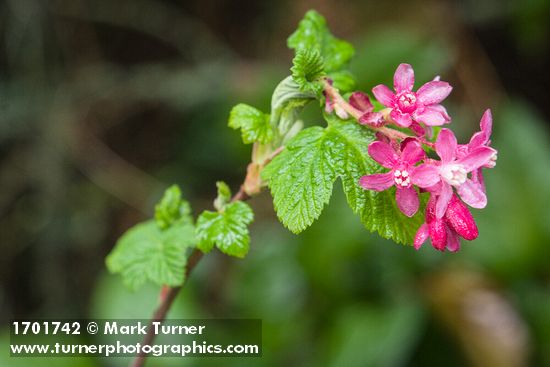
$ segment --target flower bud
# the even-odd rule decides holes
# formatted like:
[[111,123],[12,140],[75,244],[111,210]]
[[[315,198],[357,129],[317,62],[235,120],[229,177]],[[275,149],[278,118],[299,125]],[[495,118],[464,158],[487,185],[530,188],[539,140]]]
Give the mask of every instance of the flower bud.
[[431,237],[432,245],[434,248],[440,251],[444,251],[446,247],[447,241],[447,226],[443,218],[433,218],[435,219],[428,224],[430,237]]
[[372,112],[374,108],[372,104],[368,95],[362,92],[358,91],[353,93],[352,94],[349,99],[349,102],[351,106],[364,113],[371,112]]
[[467,240],[473,240],[478,237],[478,229],[476,224],[472,215],[465,205],[453,194],[448,206],[444,217],[448,225],[463,238]]

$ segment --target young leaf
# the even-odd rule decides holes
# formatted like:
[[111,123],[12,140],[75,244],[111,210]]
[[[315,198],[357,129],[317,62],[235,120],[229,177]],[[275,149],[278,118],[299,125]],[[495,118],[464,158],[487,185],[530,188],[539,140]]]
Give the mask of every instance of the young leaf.
[[253,213],[249,205],[241,201],[237,201],[227,205],[224,210],[219,212],[205,211],[201,214],[197,220],[196,233],[198,241],[197,247],[204,252],[208,252],[216,245],[220,251],[228,255],[242,258],[248,253],[250,240],[248,226],[253,220]]
[[298,233],[311,225],[320,215],[325,204],[329,202],[336,173],[331,162],[331,142],[327,137],[326,130],[320,127],[312,127],[302,131],[289,141],[284,151],[265,167],[262,173],[262,178],[268,182],[273,197],[275,209],[280,220],[291,232]]
[[255,108],[246,104],[241,103],[233,107],[230,113],[228,125],[234,129],[241,129],[242,139],[245,144],[249,144],[258,141],[264,144],[270,142],[273,136],[273,130],[269,122],[270,116]]
[[289,76],[278,84],[272,96],[271,105],[271,114],[270,123],[272,127],[276,129],[278,138],[275,142],[279,144],[286,139],[287,134],[292,130],[298,120],[298,115],[305,105],[316,98],[316,94],[310,91],[302,91],[299,86],[290,75]]
[[325,71],[328,73],[342,69],[347,64],[354,54],[354,49],[351,44],[335,37],[331,34],[327,26],[325,18],[315,11],[311,10],[306,13],[304,17],[300,22],[297,30],[287,40],[288,47],[297,51],[302,50],[317,50],[324,61]]
[[182,194],[180,188],[176,185],[171,185],[164,193],[163,197],[155,207],[155,219],[158,226],[162,229],[166,229],[172,224],[178,221],[186,223],[192,223],[191,210],[189,203],[182,199]]
[[187,248],[194,246],[195,242],[194,229],[191,223],[179,223],[171,225],[168,229],[162,230],[152,219],[132,227],[118,240],[116,246],[106,259],[107,267],[111,273],[121,273],[123,281],[130,289],[135,290],[149,280],[159,285],[178,286],[184,284],[185,266],[187,261],[186,252]]
[[231,191],[227,184],[226,183],[222,181],[218,181],[216,184],[217,188],[217,196],[214,202],[214,207],[219,211],[220,211],[224,210],[225,206],[230,202],[231,196]]
[[299,49],[296,53],[291,70],[293,79],[299,86],[300,90],[305,91],[310,91],[318,95],[319,95],[323,88],[323,84],[318,79],[325,75],[323,60],[318,51],[314,49]]

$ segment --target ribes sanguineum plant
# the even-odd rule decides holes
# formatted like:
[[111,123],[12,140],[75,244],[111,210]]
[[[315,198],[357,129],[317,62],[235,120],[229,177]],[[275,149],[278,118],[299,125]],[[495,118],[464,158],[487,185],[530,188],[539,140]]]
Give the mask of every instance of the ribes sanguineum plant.
[[[393,90],[382,84],[372,87],[375,103],[366,91],[354,91],[355,81],[347,66],[355,51],[351,44],[331,34],[323,17],[314,11],[309,11],[288,40],[288,45],[295,53],[290,75],[282,80],[274,89],[269,113],[241,102],[229,112],[229,127],[240,130],[243,144],[252,144],[252,153],[246,176],[237,194],[233,195],[226,183],[218,182],[218,195],[213,204],[215,211],[205,210],[194,220],[188,203],[176,185],[168,189],[156,208],[155,219],[136,225],[123,235],[107,259],[108,268],[114,273],[121,273],[126,283],[135,289],[148,280],[172,290],[162,293],[163,304],[154,318],[162,318],[175,294],[199,259],[215,247],[225,254],[243,258],[250,248],[249,224],[253,221],[253,211],[245,201],[269,187],[277,215],[282,224],[295,234],[305,230],[321,215],[325,205],[329,203],[335,181],[340,180],[349,206],[368,230],[399,243],[414,245],[418,249],[428,238],[436,250],[458,251],[461,237],[470,241],[477,237],[478,229],[468,207],[483,208],[488,203],[482,170],[495,167],[497,151],[489,145],[493,119],[488,109],[482,117],[480,127],[467,144],[459,144],[453,132],[448,128],[451,118],[442,103],[452,91],[452,86],[436,77],[414,90],[415,78],[413,67],[406,63],[398,65],[393,78]],[[305,105],[315,101],[320,105],[324,122],[311,121],[306,129],[300,115]]]

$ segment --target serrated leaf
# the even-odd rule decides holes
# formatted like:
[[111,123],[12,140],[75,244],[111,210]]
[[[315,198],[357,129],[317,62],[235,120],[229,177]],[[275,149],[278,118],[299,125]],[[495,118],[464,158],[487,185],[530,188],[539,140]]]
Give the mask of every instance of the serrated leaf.
[[427,194],[422,194],[420,197],[421,204],[418,212],[411,218],[406,216],[398,209],[395,198],[395,187],[382,192],[366,191],[365,196],[370,196],[370,200],[360,213],[361,220],[365,227],[371,231],[377,231],[383,238],[391,239],[398,243],[412,245],[416,232],[424,221],[424,210],[427,200]]
[[184,281],[186,260],[186,249],[195,245],[194,226],[189,223],[180,223],[163,230],[158,227],[154,220],[150,220],[132,227],[118,240],[116,246],[106,258],[107,267],[111,273],[120,273],[126,286],[135,291],[148,280],[160,285],[167,285],[172,287],[182,285]]
[[323,88],[323,86],[319,79],[325,75],[323,60],[318,50],[312,49],[298,49],[293,60],[293,66],[291,69],[293,79],[299,86],[300,90],[305,91],[310,91],[319,95]]
[[318,50],[323,59],[326,73],[338,70],[347,64],[355,52],[353,46],[349,43],[333,36],[327,26],[325,18],[315,11],[311,10],[306,13],[304,17],[300,22],[297,29],[288,39],[287,43],[289,48],[297,50]]
[[368,191],[361,188],[357,182],[362,175],[380,172],[382,168],[371,159],[367,152],[369,143],[373,141],[375,137],[372,131],[358,124],[339,120],[331,116],[326,116],[330,125],[325,129],[318,127],[309,128],[301,132],[289,142],[285,150],[265,167],[262,177],[267,180],[273,196],[275,210],[282,223],[294,233],[299,233],[312,224],[320,215],[324,207],[329,201],[336,178],[341,178],[348,203],[354,212],[360,216],[363,223],[369,230],[378,232],[382,237],[389,238],[401,243],[411,243],[415,232],[422,222],[421,213],[411,219],[403,215],[398,209],[395,203],[395,194],[392,190],[381,192]]
[[264,144],[269,142],[273,137],[273,130],[270,124],[270,116],[255,108],[246,104],[241,103],[233,107],[230,113],[228,125],[234,129],[241,129],[242,140],[246,145],[257,141]]
[[391,239],[398,243],[412,244],[416,232],[423,221],[422,206],[414,217],[410,218],[401,213],[397,206],[395,199],[395,187],[381,192],[365,190],[358,185],[359,178],[364,175],[383,172],[385,170],[369,156],[367,150],[370,143],[375,139],[374,132],[358,124],[342,121],[331,115],[326,115],[330,127],[337,130],[346,141],[345,147],[340,154],[341,158],[338,174],[341,178],[348,204],[353,211],[360,216],[362,222],[368,230],[378,232],[382,237]]
[[197,220],[196,233],[198,241],[197,247],[204,252],[209,252],[215,245],[219,250],[228,255],[242,258],[248,253],[250,240],[248,226],[253,220],[253,212],[249,205],[241,201],[237,201],[227,205],[224,210],[219,212],[205,211],[201,214]]
[[331,140],[327,137],[326,130],[318,126],[303,130],[289,141],[284,151],[265,167],[262,173],[262,179],[267,180],[273,197],[275,209],[280,220],[291,232],[298,233],[311,225],[320,215],[323,209],[324,205],[328,203],[332,192],[333,183],[336,178],[336,173],[331,162]]
[[182,194],[180,189],[177,185],[173,185],[166,189],[162,198],[155,207],[155,219],[158,226],[162,229],[166,229],[175,222],[192,223],[191,210],[190,205],[186,200],[182,199]]

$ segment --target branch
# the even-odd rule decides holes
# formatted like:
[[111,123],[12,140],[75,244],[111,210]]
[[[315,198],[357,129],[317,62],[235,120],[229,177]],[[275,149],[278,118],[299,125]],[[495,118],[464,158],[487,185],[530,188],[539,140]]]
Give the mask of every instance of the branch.
[[[167,314],[179,292],[183,286],[177,286],[179,287],[170,288],[161,299],[161,303],[155,311],[149,323],[149,327],[141,345],[152,345],[155,335],[153,332],[153,322],[161,322],[165,320]],[[203,256],[203,252],[195,248],[189,257],[188,260],[185,273],[185,278],[186,280],[197,265]],[[231,198],[231,202],[240,201],[246,201],[252,197],[245,192],[244,183],[235,195]],[[133,367],[141,367],[144,365],[147,355],[141,352],[136,357],[131,365]],[[282,150],[278,150],[277,155],[278,153]]]

